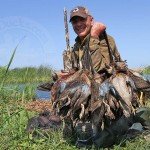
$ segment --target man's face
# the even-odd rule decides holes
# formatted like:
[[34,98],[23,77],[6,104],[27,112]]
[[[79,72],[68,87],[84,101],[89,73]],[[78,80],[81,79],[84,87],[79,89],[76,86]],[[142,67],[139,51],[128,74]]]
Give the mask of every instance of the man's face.
[[71,22],[74,30],[77,35],[82,39],[87,36],[90,32],[92,26],[93,18],[90,16],[86,17],[88,18],[83,18],[78,16],[74,16],[76,17],[73,17]]

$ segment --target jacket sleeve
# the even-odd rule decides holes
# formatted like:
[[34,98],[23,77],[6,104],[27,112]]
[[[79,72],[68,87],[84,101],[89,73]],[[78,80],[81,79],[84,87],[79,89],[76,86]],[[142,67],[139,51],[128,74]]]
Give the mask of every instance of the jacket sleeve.
[[[96,72],[100,72],[98,71],[105,69],[106,66],[109,65],[110,65],[110,56],[107,44],[104,38],[105,37],[102,37],[99,39],[91,37],[89,45],[90,47],[91,56],[92,60],[93,66]],[[108,40],[114,56],[116,60],[117,61],[121,61],[121,58],[116,46],[114,39],[110,36],[108,36]]]
[[116,45],[114,38],[108,35],[108,39],[112,50],[113,51],[113,55],[114,55],[116,61],[122,61],[121,57]]
[[89,45],[90,49],[91,56],[93,68],[94,68],[96,72],[98,72],[103,69],[105,68],[105,59],[101,52],[100,46],[100,42],[99,39],[98,39],[91,37]]
[[68,71],[72,69],[72,52],[67,50],[66,49],[63,53],[63,60],[64,70]]

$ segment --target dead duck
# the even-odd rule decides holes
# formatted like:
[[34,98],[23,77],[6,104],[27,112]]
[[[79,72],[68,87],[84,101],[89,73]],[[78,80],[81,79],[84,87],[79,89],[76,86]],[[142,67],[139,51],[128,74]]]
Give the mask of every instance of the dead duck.
[[[90,94],[90,79],[89,79],[87,74],[90,72],[86,71],[79,70],[70,77],[67,78],[60,81],[57,81],[54,86],[52,92],[51,90],[53,97],[53,101],[52,99],[55,109],[57,106],[57,104],[59,104],[60,114],[59,112],[60,116],[62,111],[63,113],[63,110],[66,110],[66,106],[70,105],[70,109],[75,110],[75,111],[79,109],[80,109],[81,106],[80,106],[83,101],[86,101],[87,98]],[[70,104],[69,102],[70,100]]]
[[30,133],[34,131],[36,129],[40,129],[44,130],[49,129],[56,129],[60,128],[62,122],[61,121],[60,117],[55,115],[49,114],[51,113],[47,111],[45,112],[44,112],[40,114],[38,115],[40,116],[34,117],[29,119],[26,129],[26,131]]
[[46,91],[51,91],[52,85],[53,87],[54,82],[48,82],[41,84],[37,86],[38,91],[39,90]]

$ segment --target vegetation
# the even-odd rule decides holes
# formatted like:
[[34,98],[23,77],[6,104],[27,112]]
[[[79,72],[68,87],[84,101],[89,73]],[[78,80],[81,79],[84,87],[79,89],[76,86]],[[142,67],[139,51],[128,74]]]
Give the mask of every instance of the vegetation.
[[146,74],[150,74],[150,66],[149,66],[145,68],[144,69],[142,73]]
[[[61,148],[58,148],[63,146],[67,149],[72,149],[73,147],[70,148],[68,143],[62,140],[61,132],[51,132],[48,136],[44,136],[41,138],[33,138],[32,135],[28,134],[26,131],[26,126],[29,118],[36,115],[36,113],[34,112],[27,111],[24,106],[28,102],[32,101],[34,96],[37,84],[36,83],[48,81],[51,79],[51,68],[47,67],[41,66],[37,68],[31,67],[21,68],[17,68],[10,70],[9,68],[12,61],[14,55],[12,55],[12,56],[9,63],[6,67],[0,67],[0,122],[0,150],[7,149],[13,149],[11,150],[20,149],[59,149]],[[24,83],[24,88],[20,90],[20,84],[17,83]]]
[[20,149],[58,149],[63,146],[69,149],[71,149],[67,143],[68,142],[63,141],[61,136],[61,132],[53,133],[55,132],[53,132],[47,136],[43,136],[42,138],[34,138],[29,134],[27,134],[25,130],[29,118],[36,115],[36,114],[37,113],[28,111],[24,108],[24,104],[29,101],[31,101],[34,93],[34,87],[28,85],[25,90],[20,93],[17,88],[9,89],[7,89],[3,88],[0,92],[0,143],[0,148],[1,150],[6,149],[13,149],[11,150]]
[[[62,132],[61,130],[56,132],[50,132],[45,135],[42,135],[42,131],[38,131],[41,136],[42,137],[32,137],[32,135],[26,132],[26,128],[29,117],[30,118],[38,114],[35,112],[31,112],[26,110],[24,106],[27,102],[32,101],[32,99],[34,95],[36,87],[36,85],[31,83],[27,83],[24,89],[25,90],[20,91],[18,86],[16,85],[12,87],[7,87],[7,88],[3,86],[0,91],[0,144],[0,150],[6,149],[13,150],[22,150],[26,149],[33,150],[51,150],[55,149],[60,150],[74,150],[78,149],[74,146],[74,144],[69,143],[62,138]],[[111,149],[118,150],[129,150],[127,149],[133,150],[139,150],[150,149],[150,142],[145,140],[143,137],[139,137],[131,141],[122,142],[120,145],[116,145]],[[7,84],[10,80],[11,81],[8,76]]]
[[[11,69],[8,71],[7,76],[5,80],[6,85],[8,83],[31,83],[31,82],[33,83],[49,81],[51,80],[51,75],[52,69],[48,66],[42,66],[42,65],[38,67],[27,67]],[[4,73],[5,75],[6,69],[5,67],[0,67],[0,80],[2,80]]]
[[[53,149],[62,150],[76,150],[77,148],[72,144],[62,139],[62,131],[50,132],[45,135],[44,136],[40,130],[38,131],[41,136],[42,137],[32,137],[32,135],[26,132],[26,128],[29,117],[30,118],[38,114],[37,113],[28,111],[27,111],[24,106],[25,103],[31,101],[34,94],[35,86],[31,86],[31,84],[27,84],[25,89],[21,92],[18,91],[20,90],[16,87],[8,89],[4,88],[1,89],[0,94],[0,146],[0,150],[8,149],[11,150],[27,150],[25,149],[32,150],[55,150]],[[139,137],[131,141],[122,142],[120,145],[116,145],[111,149],[118,150],[129,150],[127,149],[134,150],[150,149],[150,141],[146,141],[143,137],[139,138]]]
[[[49,150],[74,150],[78,149],[74,145],[63,140],[62,135],[62,130],[56,132],[52,131],[48,133],[43,135],[41,131],[39,130],[40,137],[32,137],[32,135],[26,132],[26,128],[28,119],[36,115],[36,112],[31,112],[26,110],[24,106],[26,103],[32,101],[36,88],[36,84],[32,84],[35,83],[50,80],[51,70],[49,67],[40,66],[39,68],[28,67],[24,68],[18,68],[10,70],[9,67],[11,63],[10,61],[9,64],[6,68],[4,67],[0,67],[0,82],[1,80],[0,87],[0,150],[6,150],[4,149],[13,150]],[[139,150],[146,149],[150,149],[150,141],[146,141],[143,137],[134,139],[133,141],[128,141],[120,143],[120,145],[116,145],[111,149],[118,150],[122,150],[122,149],[126,150],[131,149],[129,150],[135,149]],[[23,89],[24,90],[20,90],[18,83],[26,83]]]

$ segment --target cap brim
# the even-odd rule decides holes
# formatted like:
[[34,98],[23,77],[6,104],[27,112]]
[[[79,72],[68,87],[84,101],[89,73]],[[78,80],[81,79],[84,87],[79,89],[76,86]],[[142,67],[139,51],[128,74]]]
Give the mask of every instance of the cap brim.
[[77,13],[73,14],[70,18],[69,22],[71,22],[71,21],[73,18],[79,16],[77,17],[87,18],[88,15],[86,14]]

